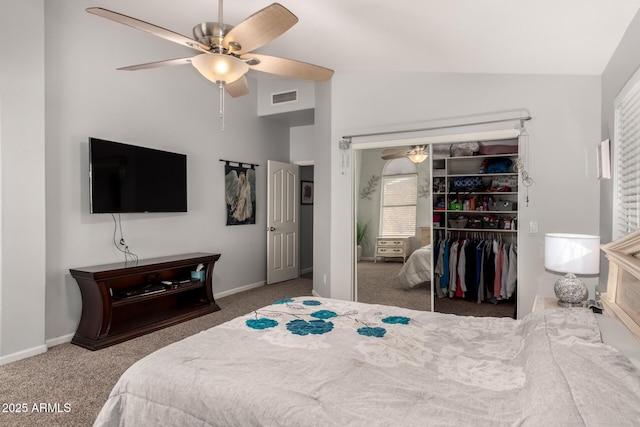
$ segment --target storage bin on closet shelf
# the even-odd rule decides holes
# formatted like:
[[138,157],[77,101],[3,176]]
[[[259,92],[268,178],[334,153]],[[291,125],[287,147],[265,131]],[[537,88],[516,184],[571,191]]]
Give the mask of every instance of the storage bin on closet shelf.
[[466,228],[468,221],[468,219],[464,218],[459,218],[457,219],[451,219],[449,220],[449,224],[451,228]]

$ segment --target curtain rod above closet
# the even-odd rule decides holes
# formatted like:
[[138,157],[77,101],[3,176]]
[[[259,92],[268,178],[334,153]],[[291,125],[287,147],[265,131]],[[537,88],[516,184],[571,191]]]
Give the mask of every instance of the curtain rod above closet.
[[385,135],[399,134],[419,132],[451,128],[479,125],[513,121],[520,121],[522,127],[522,122],[533,119],[529,116],[525,116],[521,117],[516,117],[501,119],[489,120],[455,124],[437,126],[422,128],[381,132],[361,134],[346,135],[341,138],[349,140],[353,138],[362,137],[384,136]]

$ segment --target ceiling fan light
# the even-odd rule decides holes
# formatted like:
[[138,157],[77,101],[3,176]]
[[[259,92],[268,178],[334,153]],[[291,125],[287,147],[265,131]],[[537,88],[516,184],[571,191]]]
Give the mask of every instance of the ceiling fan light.
[[217,53],[205,53],[195,56],[192,60],[193,65],[204,77],[213,82],[217,83],[221,82],[226,83],[231,83],[237,80],[247,73],[249,67],[245,62],[233,56]]
[[413,163],[417,164],[422,162],[427,159],[428,155],[424,153],[420,152],[418,153],[411,154],[407,156]]

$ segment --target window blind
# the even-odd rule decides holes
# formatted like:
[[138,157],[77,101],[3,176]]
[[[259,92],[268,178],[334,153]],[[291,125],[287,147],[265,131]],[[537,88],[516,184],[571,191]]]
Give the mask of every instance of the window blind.
[[417,188],[417,174],[410,175],[382,176],[382,186],[380,231],[380,235],[385,236],[415,236],[416,220]]
[[614,165],[615,193],[613,235],[614,240],[624,236],[640,228],[640,71],[636,73],[617,97],[615,103]]

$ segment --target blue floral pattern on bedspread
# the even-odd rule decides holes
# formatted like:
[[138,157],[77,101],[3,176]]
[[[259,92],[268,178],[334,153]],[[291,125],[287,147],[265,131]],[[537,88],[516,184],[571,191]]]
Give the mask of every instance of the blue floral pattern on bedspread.
[[381,338],[385,335],[386,331],[386,329],[379,327],[362,327],[357,330],[358,334],[365,336],[375,337],[377,338]]
[[297,319],[289,322],[286,326],[288,330],[297,335],[305,336],[310,334],[313,335],[320,335],[331,331],[334,326],[332,322],[328,322],[323,320],[316,320],[306,321],[301,319]]
[[248,319],[245,324],[251,328],[259,330],[265,329],[272,328],[278,325],[278,322],[274,320],[265,318],[261,318],[257,319]]
[[[246,320],[246,326],[255,330],[264,330],[278,327],[280,323],[272,318],[293,317],[294,319],[286,322],[286,330],[292,334],[305,337],[310,336],[317,336],[329,333],[334,330],[334,323],[328,319],[342,319],[343,325],[351,325],[355,333],[365,337],[384,338],[389,329],[374,324],[380,322],[389,325],[409,325],[411,318],[404,316],[388,316],[382,317],[382,312],[375,312],[376,319],[360,317],[358,310],[346,310],[342,313],[326,309],[311,311],[312,307],[323,305],[321,301],[309,299],[301,299],[287,298],[276,302],[269,306],[254,312],[255,318]],[[275,306],[284,306],[281,310]]]
[[410,318],[403,316],[388,316],[390,317],[383,318],[382,321],[383,323],[392,324],[397,324],[408,325],[410,320]]
[[321,310],[313,313],[311,313],[311,317],[313,317],[319,319],[327,319],[339,316],[335,312],[328,310]]

